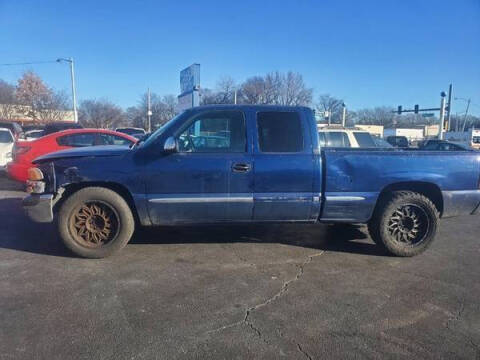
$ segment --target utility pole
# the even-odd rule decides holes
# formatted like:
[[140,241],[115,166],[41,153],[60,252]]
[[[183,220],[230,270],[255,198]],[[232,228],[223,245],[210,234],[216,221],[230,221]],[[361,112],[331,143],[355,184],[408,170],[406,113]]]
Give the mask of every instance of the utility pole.
[[74,123],[78,123],[77,105],[76,100],[75,78],[74,73],[74,61],[72,57],[68,58],[59,58],[55,61],[60,62],[64,61],[69,63],[70,65],[71,78],[72,96],[73,107]]
[[464,132],[466,127],[467,118],[470,104],[471,103],[471,99],[468,99],[467,101],[467,105],[464,117],[464,119],[462,131]]
[[451,122],[450,124],[451,119],[451,115],[452,103],[451,104],[452,96],[452,84],[449,85],[448,96],[447,115],[447,131],[450,131],[451,127]]
[[151,108],[151,101],[150,90],[148,87],[147,96],[147,130],[150,134],[151,130],[151,117],[152,113]]
[[446,102],[445,98],[446,96],[445,92],[442,91],[441,94],[441,100],[439,122],[439,133],[438,138],[441,140],[445,139],[444,138],[444,124],[445,118]]
[[345,103],[342,102],[342,127],[345,127],[346,125],[346,107]]
[[235,88],[234,95],[234,103],[236,106],[237,102],[237,91]]

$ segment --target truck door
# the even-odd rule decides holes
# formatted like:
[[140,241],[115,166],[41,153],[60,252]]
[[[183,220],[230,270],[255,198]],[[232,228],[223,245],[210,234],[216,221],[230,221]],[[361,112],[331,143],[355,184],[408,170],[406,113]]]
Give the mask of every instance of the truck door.
[[146,192],[149,214],[153,224],[158,225],[162,224],[206,222],[239,221],[251,220],[253,209],[253,174],[252,153],[247,144],[245,113],[235,110],[210,110],[195,115],[175,134],[178,144],[178,151],[162,157],[146,165]]
[[318,209],[311,208],[314,203],[319,205],[319,190],[314,194],[314,174],[315,164],[310,130],[303,112],[293,111],[259,111],[255,115],[256,130],[254,136],[254,183],[254,221],[307,221],[318,215]]

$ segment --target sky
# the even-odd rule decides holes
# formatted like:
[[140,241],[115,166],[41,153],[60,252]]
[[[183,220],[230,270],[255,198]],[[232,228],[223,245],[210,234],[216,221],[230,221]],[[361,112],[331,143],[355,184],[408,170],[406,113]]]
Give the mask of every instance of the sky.
[[[179,71],[193,63],[201,63],[201,87],[213,88],[221,76],[230,76],[239,83],[249,77],[273,71],[294,71],[302,74],[307,85],[314,89],[315,98],[326,93],[344,100],[348,108],[355,109],[378,106],[439,107],[440,92],[448,89],[449,82],[454,84],[454,96],[472,99],[471,112],[480,116],[480,0],[383,0],[373,1],[339,0],[213,1],[124,1],[0,0],[0,64],[23,62],[53,61],[59,57],[74,57],[78,99],[105,98],[124,107],[136,105],[141,94],[148,88],[159,94],[179,94]],[[69,65],[52,62],[48,63],[17,66],[0,66],[0,78],[13,83],[27,70],[36,71],[51,87],[70,92]],[[452,113],[465,111],[466,101],[458,100],[453,103]]]

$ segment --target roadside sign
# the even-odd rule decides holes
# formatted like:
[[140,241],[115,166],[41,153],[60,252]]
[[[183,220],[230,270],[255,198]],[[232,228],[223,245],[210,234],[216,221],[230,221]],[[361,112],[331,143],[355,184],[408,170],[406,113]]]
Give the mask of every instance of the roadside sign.
[[192,91],[200,86],[200,64],[193,64],[180,72],[180,85],[182,94],[188,92]]
[[430,117],[434,117],[434,113],[424,113],[423,112],[422,117],[426,118]]
[[192,64],[192,65],[184,69],[180,72],[180,84],[181,94],[177,97],[178,101],[177,106],[177,112],[180,112],[192,107],[198,106],[200,103],[199,88],[200,90],[200,64]]

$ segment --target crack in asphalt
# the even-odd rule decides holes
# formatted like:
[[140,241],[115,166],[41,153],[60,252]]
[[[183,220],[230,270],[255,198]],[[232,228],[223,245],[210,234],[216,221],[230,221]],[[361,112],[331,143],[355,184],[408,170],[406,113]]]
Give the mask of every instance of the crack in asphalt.
[[454,316],[449,318],[446,323],[445,326],[447,329],[452,330],[451,327],[451,325],[452,323],[460,321],[460,320],[465,309],[465,296],[463,296],[460,300],[460,305],[455,315]]
[[309,353],[304,350],[303,349],[299,343],[297,341],[296,346],[297,344],[297,350],[303,354],[307,359],[312,360],[313,360],[313,359]]
[[[210,334],[222,331],[226,329],[245,324],[254,331],[259,338],[266,344],[271,345],[264,337],[261,332],[259,328],[256,327],[250,319],[250,315],[255,311],[264,307],[270,304],[278,299],[284,295],[288,290],[290,285],[299,280],[303,276],[306,265],[312,262],[314,257],[318,257],[325,253],[325,251],[321,251],[321,252],[310,255],[307,258],[303,263],[295,265],[300,269],[296,273],[295,277],[283,283],[281,289],[274,295],[263,302],[251,307],[247,308],[243,320],[223,326],[217,329],[206,332]],[[307,359],[312,360],[311,355],[306,351],[305,351],[299,343],[295,341],[296,345],[298,351],[302,353]],[[242,261],[243,259],[237,255]]]

